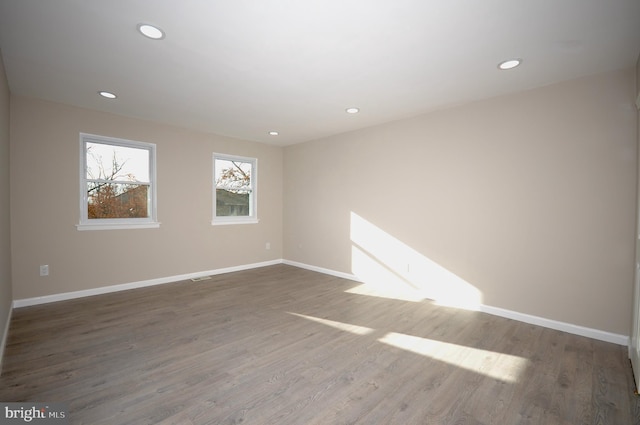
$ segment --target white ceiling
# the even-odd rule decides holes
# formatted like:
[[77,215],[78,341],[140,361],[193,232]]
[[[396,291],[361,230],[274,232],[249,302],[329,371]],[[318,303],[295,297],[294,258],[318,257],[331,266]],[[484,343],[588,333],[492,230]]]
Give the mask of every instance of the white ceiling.
[[[0,43],[11,93],[172,124],[198,130],[279,145],[288,145],[416,115],[439,108],[532,88],[585,75],[633,66],[640,52],[640,0],[0,0]],[[140,22],[156,24],[166,32],[165,40],[153,41],[135,31]],[[524,59],[522,66],[509,71],[498,71],[497,63],[512,56]],[[96,95],[100,89],[118,94],[114,101]],[[361,112],[352,116],[344,111],[348,107],[359,106]],[[280,136],[268,136],[270,130],[280,131]]]

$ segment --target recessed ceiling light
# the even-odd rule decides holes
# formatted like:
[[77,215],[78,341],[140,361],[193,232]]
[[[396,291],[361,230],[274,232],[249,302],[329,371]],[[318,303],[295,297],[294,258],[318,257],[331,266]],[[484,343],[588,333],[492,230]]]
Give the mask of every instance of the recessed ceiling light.
[[512,69],[518,66],[522,63],[522,59],[511,59],[501,62],[497,67],[501,70],[507,70]]
[[273,136],[277,136],[280,134],[276,131],[271,131],[270,130],[269,135]]
[[353,107],[351,107],[346,109],[346,112],[350,114],[355,114],[359,112],[359,108]]
[[98,91],[99,95],[105,98],[110,99],[115,99],[117,96],[113,93],[106,91]]
[[137,26],[138,31],[145,36],[152,39],[157,40],[163,39],[165,36],[164,32],[159,28],[155,26],[148,24],[142,24],[142,23]]

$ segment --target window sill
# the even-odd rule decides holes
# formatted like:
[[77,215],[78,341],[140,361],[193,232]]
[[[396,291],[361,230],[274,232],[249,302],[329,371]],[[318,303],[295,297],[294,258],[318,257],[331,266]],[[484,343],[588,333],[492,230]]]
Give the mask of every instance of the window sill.
[[243,218],[239,219],[235,218],[236,219],[214,219],[211,224],[215,226],[220,225],[226,225],[247,224],[257,224],[260,220],[256,218]]
[[123,229],[136,229],[159,228],[161,223],[157,222],[145,222],[143,223],[112,223],[84,224],[77,224],[76,227],[78,231],[110,230]]

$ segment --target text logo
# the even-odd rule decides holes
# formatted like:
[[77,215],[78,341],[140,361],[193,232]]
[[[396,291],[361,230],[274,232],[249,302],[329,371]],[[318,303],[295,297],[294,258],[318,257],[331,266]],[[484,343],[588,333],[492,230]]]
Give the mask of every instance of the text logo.
[[45,403],[24,402],[20,403],[0,403],[0,425],[9,424],[25,424],[48,425],[58,425],[69,424],[68,417],[68,406],[64,403]]

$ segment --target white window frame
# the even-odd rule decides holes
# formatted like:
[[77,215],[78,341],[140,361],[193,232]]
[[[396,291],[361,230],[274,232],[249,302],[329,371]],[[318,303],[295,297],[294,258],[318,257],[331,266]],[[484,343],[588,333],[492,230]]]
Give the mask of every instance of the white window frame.
[[[84,133],[80,133],[80,223],[76,226],[78,230],[100,230],[123,229],[157,228],[161,225],[157,220],[157,195],[156,172],[156,145],[151,143],[142,142],[96,135]],[[87,180],[86,176],[87,170],[87,151],[86,147],[87,143],[95,143],[139,149],[143,149],[149,151],[149,188],[148,193],[150,194],[149,207],[149,217],[141,218],[126,218],[92,219],[88,219],[88,209]]]
[[[213,153],[213,159],[212,163],[213,173],[212,180],[213,184],[212,225],[254,224],[259,222],[257,210],[258,189],[257,185],[258,167],[258,162],[257,158],[217,153]],[[252,167],[251,178],[251,192],[249,198],[249,216],[216,216],[216,160],[221,160],[236,161],[250,163]]]

